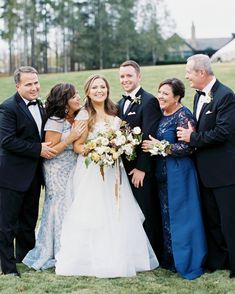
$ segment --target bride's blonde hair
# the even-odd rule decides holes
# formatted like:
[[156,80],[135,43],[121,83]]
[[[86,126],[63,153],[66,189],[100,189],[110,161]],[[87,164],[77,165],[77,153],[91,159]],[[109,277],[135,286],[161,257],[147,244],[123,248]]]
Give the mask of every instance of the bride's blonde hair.
[[108,82],[106,78],[104,76],[97,74],[93,75],[91,75],[87,80],[84,85],[85,97],[84,99],[86,100],[84,106],[87,111],[89,115],[88,126],[89,129],[93,129],[92,128],[95,122],[96,112],[96,111],[89,96],[90,90],[93,83],[96,79],[101,79],[104,81],[107,88],[107,97],[104,102],[104,112],[108,115],[112,116],[116,116],[118,112],[118,108],[116,104],[109,98],[110,91],[110,87]]

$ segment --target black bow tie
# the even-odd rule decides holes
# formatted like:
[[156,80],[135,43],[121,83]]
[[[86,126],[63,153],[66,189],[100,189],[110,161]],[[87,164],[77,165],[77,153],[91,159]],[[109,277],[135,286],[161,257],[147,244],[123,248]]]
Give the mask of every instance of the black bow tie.
[[206,93],[202,91],[198,90],[196,90],[196,91],[199,96],[204,95],[202,96],[206,96]]
[[34,101],[30,101],[27,105],[27,107],[32,106],[30,105],[35,105],[39,104],[39,101],[37,100],[32,100]]
[[128,101],[132,101],[132,98],[128,95],[129,96],[123,95],[122,95],[125,101],[130,100]]

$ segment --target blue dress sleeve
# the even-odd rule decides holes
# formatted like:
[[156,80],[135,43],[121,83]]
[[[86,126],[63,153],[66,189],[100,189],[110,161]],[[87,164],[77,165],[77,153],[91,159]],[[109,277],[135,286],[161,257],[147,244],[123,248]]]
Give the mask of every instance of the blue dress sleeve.
[[[186,156],[192,153],[195,150],[188,143],[181,141],[177,141],[176,143],[172,144],[171,156],[177,157],[181,157]],[[190,122],[195,129],[196,125],[196,122],[191,112],[186,108],[185,107],[185,111],[181,111],[176,122],[176,130],[178,126],[179,127],[188,128],[188,122]]]

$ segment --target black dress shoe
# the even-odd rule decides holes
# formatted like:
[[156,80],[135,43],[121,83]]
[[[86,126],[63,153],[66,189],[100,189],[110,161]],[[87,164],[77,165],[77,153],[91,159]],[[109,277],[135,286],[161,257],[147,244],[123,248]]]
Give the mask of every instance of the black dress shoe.
[[230,271],[229,279],[230,278],[235,278],[235,271]]

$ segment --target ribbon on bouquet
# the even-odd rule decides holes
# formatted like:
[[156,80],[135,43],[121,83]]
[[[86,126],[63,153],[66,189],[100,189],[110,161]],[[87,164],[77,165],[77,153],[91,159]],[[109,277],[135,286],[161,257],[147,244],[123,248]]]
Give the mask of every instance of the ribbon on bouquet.
[[119,157],[115,162],[115,194],[116,204],[119,211],[120,207],[120,187],[122,183],[121,182],[121,169]]

